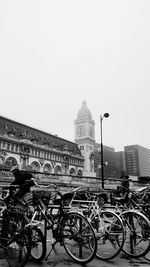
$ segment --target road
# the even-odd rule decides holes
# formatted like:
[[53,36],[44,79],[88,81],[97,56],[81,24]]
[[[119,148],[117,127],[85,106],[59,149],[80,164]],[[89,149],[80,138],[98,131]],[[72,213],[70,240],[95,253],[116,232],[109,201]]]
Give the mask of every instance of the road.
[[[76,267],[82,266],[80,264],[76,264],[66,253],[63,247],[60,247],[59,243],[55,248],[55,251],[51,251],[53,252],[49,255],[48,259],[43,261],[42,264],[31,261],[30,261],[24,266],[27,267],[65,267],[69,266]],[[144,258],[134,259],[128,258],[125,254],[121,253],[118,256],[109,262],[102,261],[95,258],[93,261],[86,265],[88,267],[148,267],[150,264],[150,260],[148,260]],[[5,259],[1,259],[0,262],[0,267],[8,267],[8,265]],[[150,258],[150,254],[146,256]]]

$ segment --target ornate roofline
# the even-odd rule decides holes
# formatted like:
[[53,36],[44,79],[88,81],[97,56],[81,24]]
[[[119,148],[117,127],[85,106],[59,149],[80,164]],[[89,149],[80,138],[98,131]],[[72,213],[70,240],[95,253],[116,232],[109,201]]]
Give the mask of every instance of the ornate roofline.
[[77,144],[75,143],[59,137],[45,132],[32,127],[26,125],[7,118],[0,116],[0,135],[4,137],[10,138],[15,141],[15,140],[24,141],[28,142],[28,145],[35,144],[36,146],[40,146],[47,147],[54,150],[59,151],[67,152],[71,154],[81,156],[81,154],[80,149],[79,149]]

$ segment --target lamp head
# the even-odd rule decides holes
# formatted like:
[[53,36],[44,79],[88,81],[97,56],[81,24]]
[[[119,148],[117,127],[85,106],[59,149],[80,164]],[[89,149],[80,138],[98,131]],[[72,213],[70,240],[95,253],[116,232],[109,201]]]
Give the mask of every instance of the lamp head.
[[107,118],[109,117],[109,113],[104,113],[104,117]]

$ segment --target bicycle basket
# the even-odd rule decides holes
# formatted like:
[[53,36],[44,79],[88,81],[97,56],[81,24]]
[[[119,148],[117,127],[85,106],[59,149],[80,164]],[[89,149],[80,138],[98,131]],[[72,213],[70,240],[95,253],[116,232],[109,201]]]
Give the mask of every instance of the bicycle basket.
[[51,197],[51,193],[50,191],[42,190],[34,190],[32,191],[33,197],[33,205],[37,205],[39,203],[39,199],[40,200],[47,206],[49,202]]

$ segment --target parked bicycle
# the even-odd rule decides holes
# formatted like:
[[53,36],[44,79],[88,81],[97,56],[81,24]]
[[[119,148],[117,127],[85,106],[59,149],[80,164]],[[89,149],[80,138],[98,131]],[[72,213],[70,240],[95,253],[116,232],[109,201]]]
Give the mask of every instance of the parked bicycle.
[[[50,255],[51,252],[54,248],[57,242],[64,247],[69,256],[76,262],[82,264],[88,263],[95,257],[97,249],[97,242],[94,230],[91,224],[88,220],[81,212],[73,211],[70,205],[66,204],[66,194],[62,195],[58,186],[51,184],[48,186],[44,186],[38,185],[35,181],[35,187],[32,192],[33,194],[33,203],[35,211],[31,219],[31,222],[35,220],[44,221],[45,223],[45,233],[47,238],[47,231],[50,230],[53,238],[55,241],[52,245],[46,258]],[[51,187],[51,191],[47,192],[49,205],[47,205],[46,200],[46,191],[50,190]]]
[[73,190],[73,197],[70,203],[73,208],[81,211],[88,219],[91,223],[94,229],[96,235],[97,241],[97,250],[96,255],[98,259],[105,260],[109,260],[115,258],[120,252],[122,248],[124,243],[125,237],[124,225],[122,220],[116,213],[111,210],[104,209],[104,203],[107,201],[104,201],[104,194],[103,196],[98,193],[93,192],[87,189],[87,187],[80,187]]
[[23,201],[19,199],[13,198],[14,192],[18,186],[10,185],[3,187],[3,194],[4,198],[0,201],[3,205],[3,208],[1,210],[1,244],[5,251],[6,257],[8,261],[10,266],[15,267],[20,266],[18,267],[23,267],[28,260],[32,250],[35,249],[41,239],[43,243],[43,249],[45,242],[44,237],[40,228],[41,222],[37,221],[31,222],[29,218],[31,215],[27,203],[23,203]]
[[5,256],[8,262],[11,267],[23,267],[27,261],[30,253],[30,242],[27,228],[20,228],[17,226],[16,219],[18,215],[18,211],[17,213],[13,210],[9,210],[6,205],[1,199],[0,201],[0,207],[1,225],[0,244],[0,248],[4,249]]
[[125,195],[120,197],[112,196],[113,204],[115,204],[114,209],[117,213],[122,219],[123,220],[126,234],[125,235],[125,240],[124,245],[122,250],[129,256],[132,257],[136,258],[144,256],[149,252],[150,248],[150,222],[148,218],[148,217],[143,214],[139,208],[139,210],[133,206],[133,202],[131,200],[132,194],[133,193],[128,190],[126,194]]

